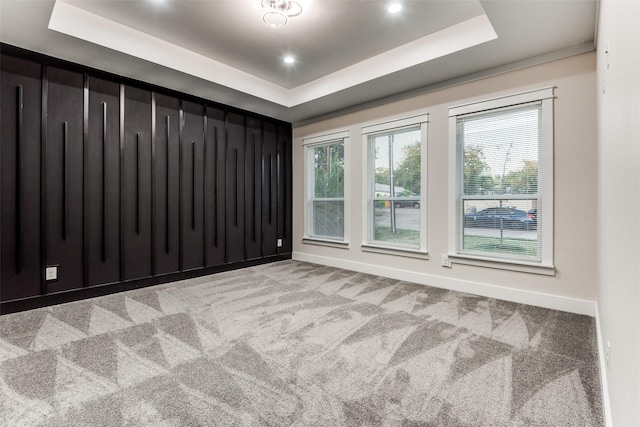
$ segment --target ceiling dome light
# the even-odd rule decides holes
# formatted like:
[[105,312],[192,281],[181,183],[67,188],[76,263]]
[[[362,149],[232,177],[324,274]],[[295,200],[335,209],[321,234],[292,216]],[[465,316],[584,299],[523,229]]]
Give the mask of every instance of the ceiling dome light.
[[293,64],[295,62],[295,58],[291,56],[287,56],[284,58],[284,62],[288,64]]
[[391,13],[398,13],[401,9],[402,11],[402,5],[399,3],[393,3],[388,6],[388,12]]
[[263,17],[262,15],[263,22],[271,27],[276,28],[282,27],[287,24],[288,18],[297,16],[302,13],[302,7],[298,2],[289,0],[262,0],[261,5],[263,9]]

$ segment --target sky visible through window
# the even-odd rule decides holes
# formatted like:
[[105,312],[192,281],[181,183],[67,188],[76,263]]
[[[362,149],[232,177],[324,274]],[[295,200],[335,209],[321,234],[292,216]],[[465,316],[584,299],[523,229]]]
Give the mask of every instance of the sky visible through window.
[[464,119],[464,143],[466,147],[476,147],[482,150],[483,160],[487,167],[486,173],[494,177],[498,177],[521,170],[527,161],[538,162],[538,147],[539,131],[538,120],[539,110],[535,107],[526,107],[528,108],[504,112],[504,111]]
[[[393,153],[394,167],[396,167],[404,161],[406,157],[406,152],[405,147],[413,143],[420,141],[420,129],[411,129],[404,132],[393,134],[393,138],[394,142],[393,147]],[[376,135],[375,139],[376,151],[376,160],[375,164],[376,168],[382,167],[389,168],[389,156],[388,141],[391,136],[389,133],[384,135]]]
[[[385,196],[415,196],[420,195],[421,191],[420,185],[421,167],[421,129],[416,127],[372,136],[373,141],[375,173],[375,183],[378,187],[374,189],[374,193],[381,193],[384,186],[388,187]],[[393,195],[390,186],[393,172],[394,190]]]

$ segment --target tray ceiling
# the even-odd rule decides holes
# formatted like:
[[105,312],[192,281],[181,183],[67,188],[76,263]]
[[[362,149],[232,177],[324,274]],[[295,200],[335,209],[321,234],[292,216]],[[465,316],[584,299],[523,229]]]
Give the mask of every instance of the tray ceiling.
[[[300,0],[304,12],[282,28],[269,28],[261,21],[260,0],[145,0],[123,1],[89,0],[0,0],[0,38],[3,42],[243,108],[296,123],[423,90],[436,86],[592,50],[597,18],[596,0],[536,1],[516,0],[402,1],[403,10],[395,15],[386,12],[388,1]],[[287,54],[296,57],[295,64],[284,64],[283,59]]]

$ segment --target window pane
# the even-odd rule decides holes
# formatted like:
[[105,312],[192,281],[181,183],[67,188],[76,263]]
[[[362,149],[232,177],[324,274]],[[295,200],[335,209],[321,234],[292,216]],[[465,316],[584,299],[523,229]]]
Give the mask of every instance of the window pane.
[[463,147],[463,195],[519,194],[537,194],[538,190],[539,115],[541,110],[539,104],[516,109],[512,109],[459,118],[457,122],[457,137]]
[[509,255],[515,257],[540,258],[540,235],[538,231],[537,199],[519,200],[508,200],[483,199],[479,200],[463,200],[463,213],[461,221],[463,231],[461,252],[468,253],[485,253]]
[[378,200],[373,202],[374,206],[374,216],[373,221],[374,233],[374,240],[389,243],[415,246],[419,248],[420,244],[420,223],[421,211],[418,201],[413,202],[417,207],[406,205],[406,209],[401,206],[405,206],[403,201],[396,201]]
[[370,158],[372,175],[369,184],[374,186],[372,193],[373,216],[370,220],[370,239],[379,243],[383,242],[392,245],[408,246],[419,250],[421,241],[420,236],[421,209],[420,202],[422,168],[421,159],[421,126],[369,136]]
[[312,235],[316,237],[339,238],[344,238],[344,201],[319,201],[317,200],[312,202],[313,210],[312,214],[313,220],[313,230]]
[[340,198],[344,197],[344,143],[336,143],[329,145],[325,145],[313,148],[314,172],[314,198]]
[[418,200],[421,192],[421,133],[419,127],[370,137],[370,142],[374,145],[374,197],[411,197]]

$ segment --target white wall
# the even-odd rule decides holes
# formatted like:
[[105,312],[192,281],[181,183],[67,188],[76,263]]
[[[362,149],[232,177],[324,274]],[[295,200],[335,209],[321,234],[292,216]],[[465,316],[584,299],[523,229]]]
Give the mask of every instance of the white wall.
[[[596,53],[589,53],[452,87],[315,123],[294,128],[294,225],[294,258],[319,262],[413,281],[426,284],[582,313],[592,314],[597,293],[596,214],[596,166]],[[556,85],[555,116],[555,265],[557,269],[555,277],[455,264],[451,269],[440,266],[441,254],[448,253],[448,178],[448,108],[456,105]],[[363,209],[363,145],[361,135],[361,126],[400,117],[429,113],[428,144],[428,247],[431,259],[427,260],[361,252]],[[341,130],[350,130],[348,177],[350,185],[348,189],[350,227],[347,237],[350,243],[348,250],[303,243],[304,173],[302,139],[310,135]]]
[[[599,289],[598,304],[603,342],[611,344],[610,367],[606,370],[613,425],[619,427],[640,426],[640,224],[637,218],[640,212],[640,58],[640,2],[607,0],[601,3],[598,39],[597,71],[598,81],[598,145],[599,167],[598,179],[599,247]],[[629,217],[619,215],[623,211],[629,213]]]

